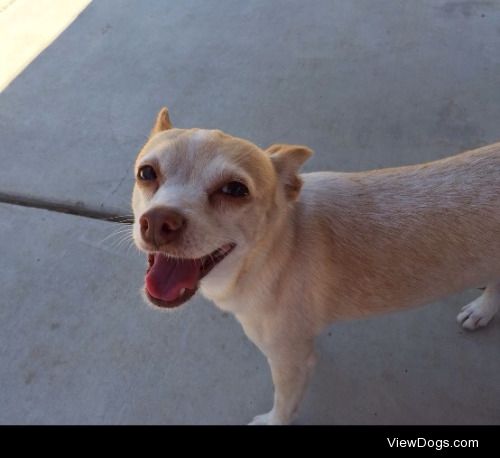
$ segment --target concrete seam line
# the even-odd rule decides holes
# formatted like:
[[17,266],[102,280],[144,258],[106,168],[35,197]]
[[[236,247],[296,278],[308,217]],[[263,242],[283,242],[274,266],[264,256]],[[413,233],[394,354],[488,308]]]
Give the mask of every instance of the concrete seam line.
[[114,212],[104,210],[85,207],[78,205],[59,202],[32,197],[5,193],[0,193],[0,203],[47,210],[53,212],[74,215],[87,218],[100,220],[109,222],[113,222],[125,224],[132,224],[134,219],[130,216],[117,214]]

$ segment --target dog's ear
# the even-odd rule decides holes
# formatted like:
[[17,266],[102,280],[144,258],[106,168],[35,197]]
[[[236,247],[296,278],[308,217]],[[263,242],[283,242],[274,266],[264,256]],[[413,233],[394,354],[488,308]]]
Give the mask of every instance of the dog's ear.
[[302,181],[298,175],[298,171],[302,165],[313,153],[311,149],[307,147],[299,145],[276,144],[267,148],[266,152],[270,154],[270,157],[275,169],[283,184],[284,184],[286,197],[291,201],[296,200],[300,192],[302,185]]
[[164,107],[159,111],[155,123],[151,131],[150,136],[151,137],[155,134],[162,131],[167,130],[172,128],[172,125],[169,116],[168,108]]

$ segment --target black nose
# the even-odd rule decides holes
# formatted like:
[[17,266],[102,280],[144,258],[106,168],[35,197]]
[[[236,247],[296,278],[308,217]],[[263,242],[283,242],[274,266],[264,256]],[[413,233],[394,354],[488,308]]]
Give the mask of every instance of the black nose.
[[176,241],[179,238],[186,226],[186,218],[178,211],[168,207],[154,207],[142,215],[139,221],[142,238],[146,242],[157,247]]

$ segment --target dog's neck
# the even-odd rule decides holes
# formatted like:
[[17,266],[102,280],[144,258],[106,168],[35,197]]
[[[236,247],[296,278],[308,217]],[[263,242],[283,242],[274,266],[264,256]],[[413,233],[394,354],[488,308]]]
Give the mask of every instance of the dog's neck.
[[[205,296],[216,303],[220,308],[237,313],[247,307],[266,306],[265,296],[275,290],[277,281],[279,282],[283,272],[287,268],[288,260],[293,252],[293,248],[296,230],[295,217],[296,209],[293,204],[278,212],[272,212],[266,231],[243,256],[229,282],[222,288],[203,288],[202,290]],[[269,263],[271,257],[275,262]],[[279,264],[276,260],[280,260]]]

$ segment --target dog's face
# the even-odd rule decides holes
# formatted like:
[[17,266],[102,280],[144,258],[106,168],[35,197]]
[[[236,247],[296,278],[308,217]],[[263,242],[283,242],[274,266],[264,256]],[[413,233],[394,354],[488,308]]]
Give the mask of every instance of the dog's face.
[[297,175],[298,169],[311,153],[307,148],[276,145],[265,151],[250,142],[213,130],[171,128],[168,112],[164,108],[159,114],[149,140],[140,152],[135,165],[136,180],[132,202],[135,220],[133,231],[136,246],[148,254],[148,268],[145,281],[145,295],[155,305],[171,308],[182,304],[194,294],[202,281],[216,283],[223,287],[227,286],[237,274],[245,256],[266,233],[273,221],[299,193],[301,182]]

